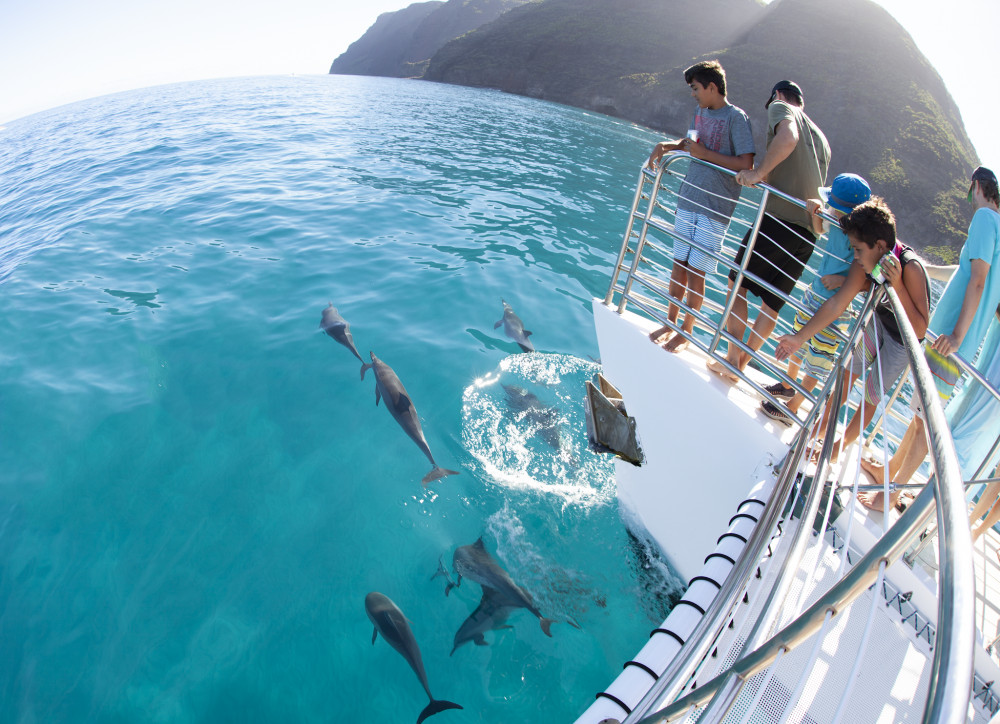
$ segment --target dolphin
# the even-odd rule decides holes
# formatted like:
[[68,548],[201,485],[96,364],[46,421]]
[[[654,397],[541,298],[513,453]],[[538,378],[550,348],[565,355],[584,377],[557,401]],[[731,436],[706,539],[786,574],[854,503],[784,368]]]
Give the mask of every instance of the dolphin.
[[368,369],[373,369],[376,381],[376,406],[383,397],[386,402],[386,407],[397,422],[431,462],[433,466],[432,470],[422,478],[422,483],[425,487],[429,482],[448,475],[455,475],[459,472],[442,468],[435,462],[424,436],[417,412],[399,378],[389,366],[370,352],[372,364],[363,364],[361,371],[361,379],[363,380]]
[[372,641],[374,645],[379,633],[408,663],[421,683],[430,700],[429,704],[421,712],[417,720],[419,724],[432,715],[448,709],[462,709],[463,707],[450,701],[434,699],[430,691],[420,652],[408,620],[395,603],[385,595],[378,592],[371,592],[366,595],[365,604],[366,613],[374,626]]
[[484,590],[491,589],[495,593],[491,597],[494,607],[505,606],[511,608],[525,608],[538,618],[543,632],[551,637],[550,626],[554,621],[541,615],[528,593],[514,582],[506,571],[502,569],[486,549],[481,537],[474,543],[458,547],[453,554],[453,569],[457,576],[456,586],[460,585],[463,576],[480,584]]
[[557,450],[561,448],[559,414],[555,409],[545,404],[534,394],[520,387],[502,384],[508,400],[508,405],[514,412],[523,413],[525,418],[533,427],[532,431],[552,447]]
[[517,608],[505,602],[499,593],[488,586],[484,586],[481,600],[475,611],[464,621],[455,635],[451,655],[463,644],[471,640],[478,646],[488,646],[484,636],[485,631],[514,628],[505,623],[511,612]]
[[524,329],[523,322],[506,302],[502,298],[504,309],[502,318],[494,324],[494,330],[503,325],[506,336],[514,340],[521,348],[525,352],[531,352],[536,351],[528,337],[533,333]]
[[333,307],[332,302],[322,312],[322,316],[319,326],[328,335],[351,351],[358,359],[364,363],[363,359],[357,350],[354,343],[349,324],[339,313],[337,309]]

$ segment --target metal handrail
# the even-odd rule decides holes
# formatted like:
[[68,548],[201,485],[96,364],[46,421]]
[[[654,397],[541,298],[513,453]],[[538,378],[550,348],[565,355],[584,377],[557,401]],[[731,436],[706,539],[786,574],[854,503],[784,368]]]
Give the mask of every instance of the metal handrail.
[[[675,237],[676,233],[656,221],[655,212],[667,208],[657,203],[664,175],[683,177],[670,167],[685,159],[734,177],[735,171],[692,157],[684,152],[667,153],[655,172],[643,166],[625,235],[605,298],[605,304],[611,305],[615,291],[622,293],[618,305],[619,314],[624,312],[628,303],[632,303],[661,324],[667,325],[723,364],[729,365],[726,359],[715,352],[724,336],[729,345],[735,345],[763,363],[768,372],[804,396],[814,406],[817,400],[813,393],[807,392],[794,380],[790,379],[776,363],[771,362],[725,331],[725,321],[731,313],[737,297],[732,293],[728,294],[722,310],[722,323],[715,327],[711,341],[707,346],[701,345],[696,338],[681,331],[680,324],[673,324],[635,296],[631,285],[636,281],[651,291],[662,292],[651,288],[639,270],[647,244],[647,231],[652,227]],[[731,287],[737,290],[745,277],[750,277],[759,285],[780,297],[792,309],[802,311],[801,302],[776,289],[767,282],[747,273],[746,267],[751,258],[768,199],[773,195],[801,209],[807,208],[804,202],[762,182],[755,187],[761,189],[761,198],[752,205],[756,208],[754,222],[746,225],[750,235],[742,264],[734,266],[731,259],[721,255],[711,254],[718,262],[736,272],[737,278]],[[802,420],[788,410],[784,400],[774,398],[757,385],[740,370],[730,370],[785,412],[795,425],[803,425]],[[670,304],[675,304],[687,314],[692,312],[681,300],[670,299]],[[641,219],[642,227],[638,233],[634,232],[634,222]],[[634,254],[627,268],[624,262],[629,250]],[[626,282],[619,286],[619,278],[622,271],[626,271]],[[700,313],[694,316],[705,326],[707,319]],[[835,334],[843,342],[847,338],[838,329]],[[824,214],[824,218],[836,223],[834,217]],[[644,210],[639,212],[640,202],[646,202]],[[648,184],[652,186],[647,194],[643,194]],[[634,250],[628,248],[633,240],[636,246]]]
[[[938,549],[940,558],[938,633],[924,722],[964,721],[973,679],[975,634],[975,579],[973,565],[971,533],[969,528],[960,468],[939,395],[914,331],[907,321],[904,309],[894,291],[889,287],[889,294],[908,355],[918,397],[926,415],[930,451],[936,473],[933,491],[937,505],[937,523],[941,532]],[[926,488],[920,497],[929,496]]]
[[[721,691],[732,673],[744,681],[765,668],[773,661],[779,650],[791,650],[817,632],[822,625],[827,612],[838,613],[868,589],[876,579],[879,566],[883,560],[890,564],[899,558],[915,534],[926,525],[933,513],[933,494],[928,490],[917,497],[897,523],[845,576],[794,621],[750,654],[743,657],[727,671],[707,682],[694,691],[660,711],[636,722],[636,724],[659,724],[673,721],[693,707],[704,704]],[[964,720],[965,707],[961,707],[960,712]]]
[[[827,612],[841,610],[873,583],[880,562],[895,560],[926,526],[936,499],[938,524],[947,532],[938,545],[942,552],[938,637],[924,722],[962,720],[971,695],[974,639],[974,578],[962,480],[947,424],[919,343],[893,290],[886,289],[896,314],[915,378],[916,392],[927,412],[930,449],[937,474],[934,486],[927,486],[900,520],[845,577],[786,628],[737,662],[731,669],[659,713],[643,718],[650,709],[679,695],[725,624],[756,566],[794,484],[806,443],[825,401],[829,405],[840,384],[828,384],[818,390],[806,424],[801,424],[770,501],[736,565],[685,645],[625,722],[666,722],[665,714],[682,712],[695,701],[705,703],[729,682],[728,690],[735,696],[747,676],[765,667],[779,650],[785,650],[817,630]],[[630,298],[632,281],[636,280],[663,173],[681,154],[670,154],[657,170],[644,214],[637,213],[650,173],[643,169],[628,227],[605,303],[611,303],[615,291],[621,291],[620,313]],[[748,248],[726,301],[722,318],[709,350],[716,349],[751,254]],[[750,244],[754,243],[769,193],[804,208],[804,203],[763,184],[763,194],[751,232]],[[810,521],[819,502],[819,484],[814,484],[801,519]],[[839,352],[831,379],[840,382],[842,365],[853,345],[849,344]],[[618,285],[630,242],[637,243],[625,283]],[[766,614],[750,638],[760,640],[768,629]],[[832,446],[825,441],[820,457],[820,470],[827,463]],[[862,327],[857,323],[849,336],[853,342]],[[637,235],[633,231],[635,219],[641,218],[642,226]],[[733,172],[708,163],[704,164],[725,173]],[[731,702],[720,701],[720,710],[728,709]],[[831,415],[830,426],[836,425],[837,415]],[[751,354],[760,361],[760,352]],[[726,334],[730,344],[737,342]]]

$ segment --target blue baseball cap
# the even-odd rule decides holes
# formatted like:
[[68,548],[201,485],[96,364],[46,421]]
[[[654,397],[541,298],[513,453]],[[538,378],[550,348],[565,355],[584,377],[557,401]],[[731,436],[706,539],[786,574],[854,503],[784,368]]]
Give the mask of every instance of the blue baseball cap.
[[871,196],[871,190],[866,180],[856,174],[846,173],[837,176],[830,187],[822,187],[818,189],[820,196],[829,206],[845,213],[850,213],[854,207],[869,200]]

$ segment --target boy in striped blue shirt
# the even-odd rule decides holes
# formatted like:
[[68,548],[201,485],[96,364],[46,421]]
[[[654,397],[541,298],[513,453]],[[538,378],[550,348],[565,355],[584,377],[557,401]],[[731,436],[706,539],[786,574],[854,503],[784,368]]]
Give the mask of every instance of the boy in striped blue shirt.
[[[825,211],[839,220],[860,204],[869,200],[872,191],[864,178],[854,174],[841,174],[835,178],[831,186],[818,189],[827,209],[817,198],[806,201],[816,234],[826,234],[825,250],[813,283],[806,291],[803,300],[804,311],[797,311],[793,323],[794,333],[798,333],[815,314],[823,303],[832,296],[845,282],[853,264],[854,254],[846,234],[838,225],[828,225],[817,215],[821,211]],[[837,331],[846,332],[851,318],[849,310],[844,310],[836,320],[809,339],[800,365],[806,374],[801,384],[804,390],[811,392],[820,380],[825,380],[832,369],[839,342]],[[805,397],[780,381],[765,389],[774,397],[787,400],[787,408],[796,414]],[[766,399],[761,404],[762,411],[771,418],[789,426],[791,421],[786,413]],[[788,362],[788,377],[796,379],[800,369],[799,359],[794,355]],[[860,267],[855,267],[855,275],[864,276]]]

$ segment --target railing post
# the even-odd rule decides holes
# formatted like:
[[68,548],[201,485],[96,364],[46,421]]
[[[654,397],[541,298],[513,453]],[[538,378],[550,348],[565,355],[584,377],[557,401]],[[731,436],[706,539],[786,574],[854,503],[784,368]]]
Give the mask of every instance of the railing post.
[[613,297],[615,287],[617,283],[628,247],[634,225],[635,215],[642,197],[642,193],[648,178],[645,168],[641,168],[637,187],[623,241],[614,269],[609,287],[604,301],[605,305],[611,304]]
[[675,154],[668,154],[661,163],[656,174],[652,189],[649,195],[649,202],[643,218],[640,232],[636,242],[636,250],[622,293],[617,312],[621,315],[625,310],[628,296],[631,291],[632,283],[640,262],[647,235],[650,220],[654,212],[656,200],[664,171],[676,160],[682,156]]
[[743,260],[738,270],[736,279],[732,282],[722,314],[720,323],[708,348],[708,354],[713,355],[719,343],[723,331],[726,327],[747,268],[763,218],[769,194],[768,188],[764,187],[762,197],[759,203],[757,214],[752,226]]
[[[939,568],[939,597],[937,638],[924,717],[925,722],[964,722],[974,675],[975,617],[975,582],[972,544],[962,478],[954,446],[936,387],[916,335],[909,324],[900,324],[899,328],[904,340],[915,382],[915,391],[926,415],[926,430],[935,473],[934,495],[937,501]],[[907,320],[905,310],[893,289],[886,288],[896,319]]]

